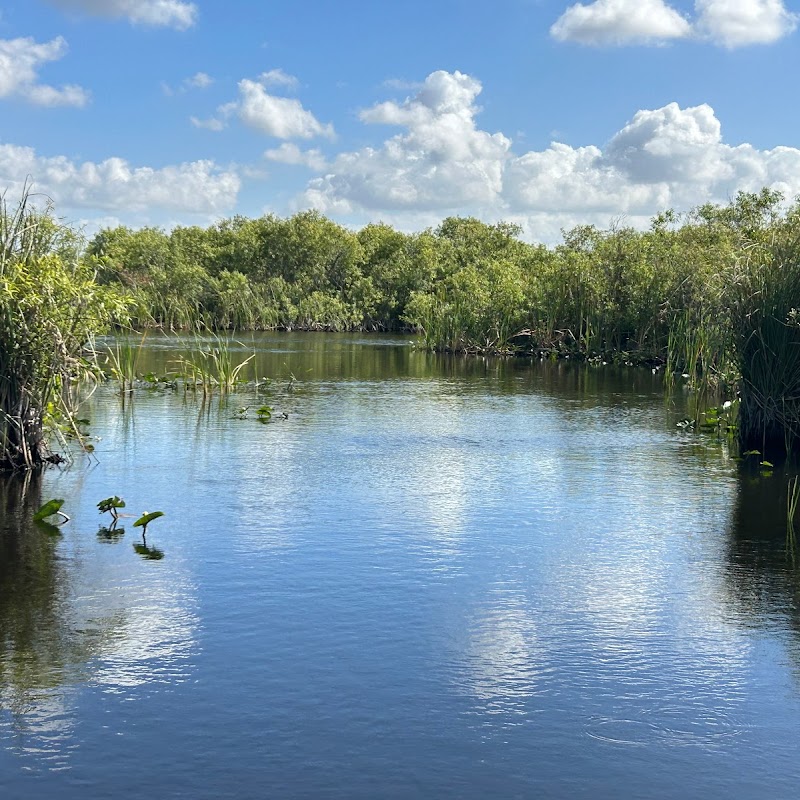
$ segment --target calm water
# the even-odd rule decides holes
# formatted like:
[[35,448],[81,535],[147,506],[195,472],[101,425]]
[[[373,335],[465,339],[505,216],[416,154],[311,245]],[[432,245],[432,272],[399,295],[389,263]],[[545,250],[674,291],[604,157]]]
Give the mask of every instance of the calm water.
[[[683,408],[665,403],[660,379],[648,371],[441,358],[413,351],[403,339],[327,335],[257,336],[257,374],[273,377],[269,398],[238,395],[223,409],[178,394],[141,392],[123,409],[111,386],[98,391],[85,408],[97,441],[97,460],[46,473],[41,485],[2,484],[0,491],[0,795],[5,800],[109,798],[796,798],[800,793],[800,625],[798,577],[785,553],[785,479],[742,475],[721,447],[675,430]],[[161,509],[146,538],[165,558],[145,561],[132,548],[141,539],[128,518],[121,539],[101,535],[97,501],[121,494],[131,514]],[[49,497],[63,497],[71,521],[52,539],[28,522],[32,508]],[[153,339],[142,354],[142,370],[164,371],[177,358],[173,342]],[[289,416],[261,426],[252,411],[264,401]],[[246,419],[235,418],[241,405],[252,406]]]

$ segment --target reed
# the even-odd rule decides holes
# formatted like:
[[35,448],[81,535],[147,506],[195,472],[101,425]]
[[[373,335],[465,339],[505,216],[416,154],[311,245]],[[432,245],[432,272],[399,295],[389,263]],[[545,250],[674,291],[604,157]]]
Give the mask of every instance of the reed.
[[190,351],[181,356],[179,363],[184,379],[185,387],[194,391],[201,390],[204,395],[210,394],[215,390],[225,393],[235,390],[238,385],[243,382],[246,368],[255,357],[255,351],[242,361],[234,356],[234,344],[243,345],[231,337],[212,333],[206,339],[196,336],[194,345]]
[[138,368],[140,357],[147,335],[147,331],[141,334],[138,344],[133,343],[129,336],[116,336],[113,347],[109,345],[106,350],[106,359],[108,371],[113,379],[117,381],[121,394],[131,393],[134,389],[136,381],[140,373]]
[[740,418],[740,433],[743,449],[758,449],[766,455],[777,456],[791,453],[800,442],[800,326],[793,311],[800,297],[800,247],[778,243],[753,252],[737,271],[731,306],[731,326],[736,348],[736,359],[741,397]]

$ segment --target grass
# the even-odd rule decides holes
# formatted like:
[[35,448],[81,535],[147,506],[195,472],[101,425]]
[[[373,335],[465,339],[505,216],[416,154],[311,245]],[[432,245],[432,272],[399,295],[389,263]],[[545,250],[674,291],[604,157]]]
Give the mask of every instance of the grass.
[[218,334],[210,334],[211,341],[209,342],[198,336],[191,350],[182,356],[178,362],[184,378],[186,390],[202,391],[205,396],[218,390],[222,393],[233,391],[241,383],[245,381],[244,377],[247,366],[256,357],[254,352],[243,360],[236,359],[234,345],[243,343],[237,341],[231,336],[222,336]]

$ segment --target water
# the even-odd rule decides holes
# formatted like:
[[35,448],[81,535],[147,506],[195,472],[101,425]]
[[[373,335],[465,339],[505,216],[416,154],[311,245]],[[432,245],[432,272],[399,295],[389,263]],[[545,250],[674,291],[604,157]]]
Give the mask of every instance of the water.
[[[800,621],[797,573],[785,553],[784,480],[744,473],[715,442],[676,430],[682,400],[666,404],[660,378],[645,370],[441,358],[413,351],[402,338],[327,335],[254,336],[258,374],[273,376],[270,397],[235,395],[226,408],[170,393],[140,391],[124,409],[111,387],[100,389],[87,405],[98,459],[47,472],[40,487],[3,484],[0,529],[0,796],[5,800],[48,798],[411,798],[415,797],[682,798],[795,798],[800,790]],[[165,511],[148,529],[147,544],[164,552],[160,561],[141,559],[132,546],[141,539],[129,516],[119,539],[101,535],[96,502],[115,493],[127,500],[126,512]],[[56,538],[32,527],[30,505],[61,496],[71,520]],[[151,340],[142,352],[141,370],[163,371],[176,359],[175,340]],[[275,408],[275,419],[262,426],[252,412],[265,401]]]

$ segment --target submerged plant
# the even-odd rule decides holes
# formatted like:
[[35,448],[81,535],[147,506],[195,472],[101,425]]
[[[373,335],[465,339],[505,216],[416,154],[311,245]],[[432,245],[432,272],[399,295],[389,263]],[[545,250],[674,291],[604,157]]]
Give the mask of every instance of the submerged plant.
[[116,543],[125,535],[125,527],[116,527],[116,523],[114,523],[110,526],[101,526],[97,533],[97,538],[100,543]]

